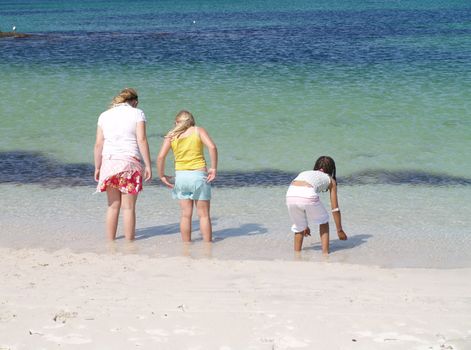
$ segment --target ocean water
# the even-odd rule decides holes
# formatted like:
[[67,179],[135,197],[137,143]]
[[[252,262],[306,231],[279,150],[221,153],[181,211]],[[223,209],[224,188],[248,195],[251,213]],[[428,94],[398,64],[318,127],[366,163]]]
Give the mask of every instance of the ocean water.
[[[223,1],[60,1],[27,0],[19,2],[0,0],[0,31],[8,31],[14,25],[29,38],[0,38],[0,186],[2,190],[0,221],[0,245],[19,247],[36,246],[51,249],[67,248],[83,251],[129,251],[162,256],[188,254],[200,257],[321,260],[317,235],[307,240],[301,257],[293,257],[291,236],[284,201],[286,187],[297,172],[311,168],[318,155],[329,154],[337,161],[340,200],[345,230],[350,238],[348,242],[338,242],[333,231],[331,261],[397,266],[441,268],[471,266],[470,204],[471,190],[471,5],[466,1],[253,1],[246,3]],[[180,244],[178,232],[178,205],[155,178],[139,198],[138,241],[129,246],[119,240],[110,247],[103,241],[104,196],[93,195],[93,148],[97,118],[117,92],[128,85],[138,89],[141,105],[148,118],[148,134],[153,160],[178,109],[189,109],[217,142],[220,155],[219,173],[212,202],[215,242],[209,253],[199,240],[189,247]],[[200,237],[195,220],[195,237]]]

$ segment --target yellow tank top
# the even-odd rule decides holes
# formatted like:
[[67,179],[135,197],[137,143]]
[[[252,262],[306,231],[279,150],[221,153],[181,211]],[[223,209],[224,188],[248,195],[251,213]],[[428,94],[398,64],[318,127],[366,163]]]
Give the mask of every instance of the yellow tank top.
[[195,126],[195,131],[191,134],[185,137],[176,138],[171,142],[171,146],[174,154],[175,160],[175,170],[194,170],[206,167],[206,163],[204,157],[204,146],[197,129]]

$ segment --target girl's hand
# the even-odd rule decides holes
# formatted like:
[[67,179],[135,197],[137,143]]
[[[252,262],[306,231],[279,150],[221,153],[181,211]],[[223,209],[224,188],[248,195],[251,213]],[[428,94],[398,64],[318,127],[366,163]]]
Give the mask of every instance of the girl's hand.
[[216,178],[217,174],[217,170],[213,168],[210,168],[208,171],[207,181],[208,183],[213,181]]
[[147,167],[146,165],[144,172],[144,179],[146,182],[150,180],[151,180],[152,176],[152,171],[151,167]]
[[311,236],[310,229],[308,226],[303,232],[304,237]]
[[338,236],[340,240],[347,240],[347,236],[345,232],[342,230],[338,230],[340,231],[337,231]]
[[174,184],[171,183],[170,180],[172,178],[171,176],[163,175],[160,179],[168,188],[172,189],[174,188]]
[[98,182],[99,180],[100,173],[100,169],[95,169],[94,176],[95,181]]

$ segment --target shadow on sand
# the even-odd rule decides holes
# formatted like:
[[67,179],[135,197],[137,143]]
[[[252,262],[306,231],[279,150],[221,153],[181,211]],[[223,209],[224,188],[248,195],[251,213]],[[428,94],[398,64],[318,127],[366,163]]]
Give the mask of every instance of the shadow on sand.
[[[240,227],[228,228],[220,230],[213,230],[213,243],[224,240],[223,239],[240,236],[250,236],[267,233],[268,231],[263,225],[252,223],[248,223],[246,224],[242,224]],[[153,237],[175,234],[179,234],[180,230],[179,223],[155,226],[139,229],[136,230],[136,241],[150,239]],[[194,233],[199,230],[199,220],[192,220],[192,232]],[[192,241],[199,241],[203,239],[199,235],[193,235]],[[218,218],[212,218],[213,225],[217,222]],[[120,236],[118,239],[125,238]]]
[[[348,240],[344,241],[337,239],[331,239],[330,244],[330,252],[331,254],[335,252],[354,248],[367,243],[367,240],[372,237],[372,235],[362,234],[357,235],[348,236]],[[320,242],[318,242],[310,246],[303,249],[308,250],[320,251],[322,250]]]
[[[173,224],[169,224],[144,228],[140,229],[136,229],[136,235],[135,240],[144,240],[149,239],[156,236],[161,236],[175,234],[179,234],[180,230],[179,223],[175,223]],[[197,223],[194,220],[192,224],[193,226]]]
[[268,230],[264,226],[259,224],[253,223],[247,223],[240,226],[241,227],[229,228],[218,230],[213,232],[214,241],[220,241],[229,238],[240,236],[251,236],[268,233]]

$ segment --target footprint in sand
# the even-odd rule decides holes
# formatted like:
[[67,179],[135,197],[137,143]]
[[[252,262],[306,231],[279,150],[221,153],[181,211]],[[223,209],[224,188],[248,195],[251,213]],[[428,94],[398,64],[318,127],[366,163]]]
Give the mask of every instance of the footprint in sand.
[[66,323],[68,319],[76,318],[78,314],[76,313],[78,312],[72,312],[61,310],[53,317],[53,321],[57,322]]

